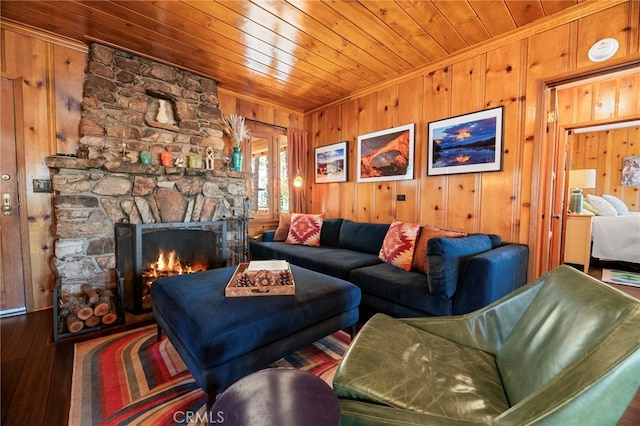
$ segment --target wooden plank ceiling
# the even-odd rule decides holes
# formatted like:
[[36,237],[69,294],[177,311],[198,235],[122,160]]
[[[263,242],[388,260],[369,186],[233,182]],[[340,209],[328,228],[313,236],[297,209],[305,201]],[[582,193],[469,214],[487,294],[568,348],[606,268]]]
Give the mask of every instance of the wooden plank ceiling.
[[220,87],[296,111],[306,112],[382,82],[423,67],[448,55],[548,16],[577,4],[578,0],[442,0],[385,1],[381,0],[341,1],[336,0],[168,1],[19,1],[1,0],[0,11],[1,18],[31,26],[83,42],[98,41],[216,79]]

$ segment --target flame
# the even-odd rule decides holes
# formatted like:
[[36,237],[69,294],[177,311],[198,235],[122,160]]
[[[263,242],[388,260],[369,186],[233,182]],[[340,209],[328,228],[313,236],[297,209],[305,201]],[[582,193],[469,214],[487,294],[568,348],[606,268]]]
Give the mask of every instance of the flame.
[[165,260],[164,251],[160,249],[160,251],[154,270],[158,271],[162,271],[175,272],[176,275],[182,275],[183,269],[179,259],[174,249],[168,253],[168,258],[169,259]]
[[206,270],[208,265],[198,263],[191,265],[190,263],[182,264],[178,255],[174,249],[165,254],[164,250],[160,249],[156,260],[149,263],[147,267],[143,268],[142,275],[144,286],[142,297],[143,302],[150,302],[150,288],[154,281],[159,278],[193,273]]
[[165,255],[164,250],[160,249],[157,258],[155,262],[151,262],[145,272],[144,276],[156,278],[162,276],[167,276],[180,275],[197,272],[206,269],[206,267],[202,265],[198,265],[194,266],[189,264],[182,265],[180,259],[175,250],[171,250]]

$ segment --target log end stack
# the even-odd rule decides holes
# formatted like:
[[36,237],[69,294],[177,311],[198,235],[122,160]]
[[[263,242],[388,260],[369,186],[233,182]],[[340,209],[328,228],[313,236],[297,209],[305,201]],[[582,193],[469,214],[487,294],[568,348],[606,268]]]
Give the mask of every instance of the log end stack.
[[91,328],[96,327],[102,324],[107,325],[115,323],[118,318],[115,296],[111,290],[107,288],[99,286],[93,286],[89,284],[83,284],[80,288],[80,292],[74,294],[63,292],[60,298],[60,302],[58,329],[60,333],[68,332],[73,333],[77,333],[86,328]]

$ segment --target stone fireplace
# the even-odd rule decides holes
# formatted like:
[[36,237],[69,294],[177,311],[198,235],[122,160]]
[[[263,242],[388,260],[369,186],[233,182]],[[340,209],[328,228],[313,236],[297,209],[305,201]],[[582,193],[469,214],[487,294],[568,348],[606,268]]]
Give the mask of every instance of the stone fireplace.
[[[80,129],[82,136],[77,156],[52,156],[45,160],[52,173],[53,188],[55,252],[53,261],[62,293],[77,293],[82,283],[116,288],[115,228],[117,224],[190,224],[191,229],[199,223],[226,221],[226,265],[236,264],[247,257],[247,174],[231,171],[225,160],[222,119],[218,104],[216,81],[98,44],[92,44],[90,51],[82,103]],[[148,164],[141,164],[142,152],[152,158]],[[161,158],[170,152],[171,162],[163,165]]]

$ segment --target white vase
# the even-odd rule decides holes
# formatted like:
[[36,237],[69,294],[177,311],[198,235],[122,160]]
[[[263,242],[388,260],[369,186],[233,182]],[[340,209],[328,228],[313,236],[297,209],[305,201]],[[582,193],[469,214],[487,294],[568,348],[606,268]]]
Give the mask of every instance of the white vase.
[[172,122],[172,115],[174,114],[169,115],[169,109],[168,111],[169,106],[168,102],[164,100],[159,100],[159,107],[158,112],[156,117],[156,121],[161,122],[159,123],[167,124]]

